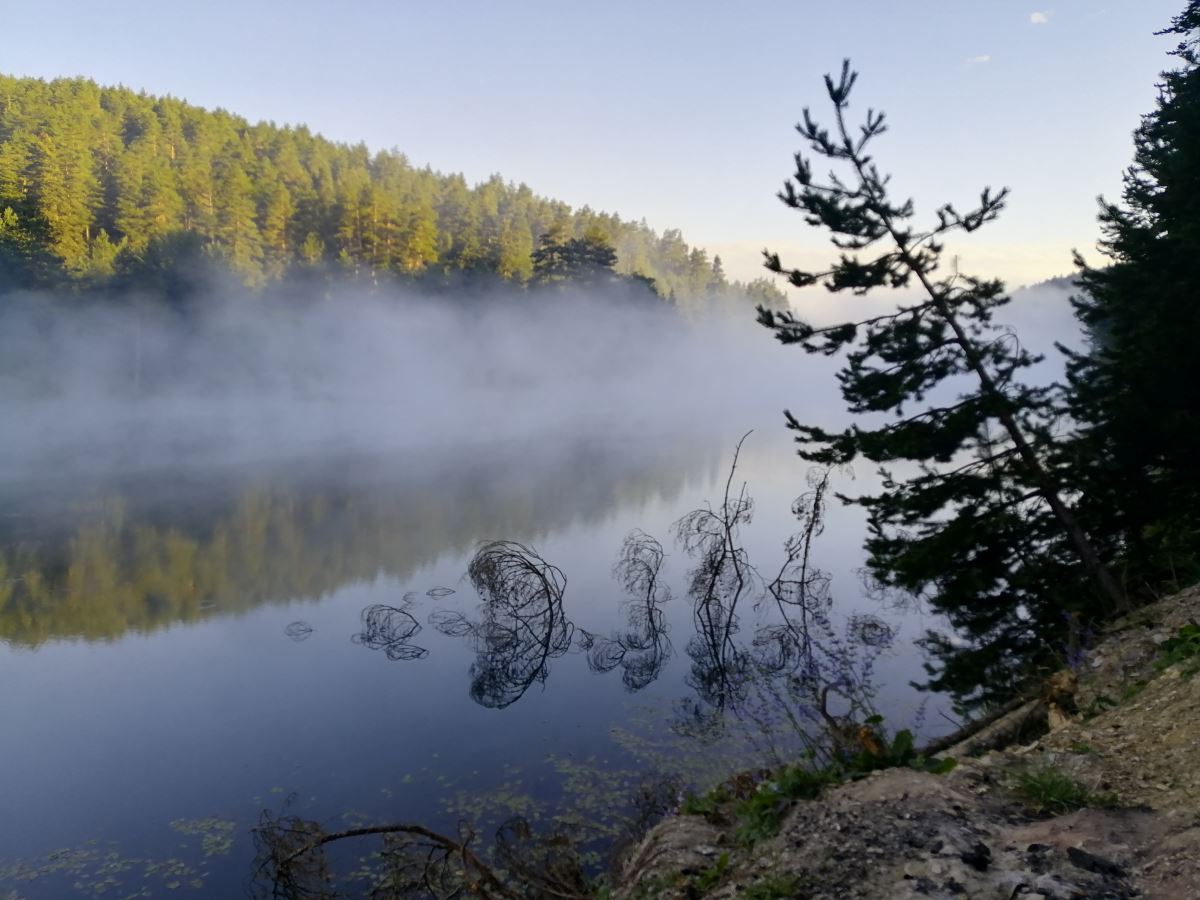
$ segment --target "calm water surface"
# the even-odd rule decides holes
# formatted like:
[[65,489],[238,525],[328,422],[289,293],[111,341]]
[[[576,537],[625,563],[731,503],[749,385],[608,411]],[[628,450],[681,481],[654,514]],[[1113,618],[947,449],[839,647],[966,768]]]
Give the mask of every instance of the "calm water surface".
[[[152,473],[71,481],[49,478],[6,485],[0,533],[0,803],[0,888],[28,897],[179,892],[226,897],[242,891],[254,856],[249,831],[262,811],[283,808],[337,826],[366,821],[417,821],[450,830],[463,816],[487,826],[518,813],[542,822],[612,813],[646,773],[677,767],[698,778],[671,726],[688,706],[703,708],[685,648],[696,631],[685,583],[691,563],[673,539],[672,524],[691,509],[720,501],[737,432],[654,440],[491,446],[440,454],[345,458],[300,464]],[[562,634],[533,672],[480,655],[481,600],[464,573],[480,542],[499,539],[526,543],[565,575]],[[629,600],[611,572],[626,535],[637,527],[663,542],[666,636],[650,678],[590,667],[583,638],[628,629]],[[747,552],[764,571],[779,566],[784,537],[796,530],[790,502],[803,490],[804,468],[777,421],[767,421],[746,443],[737,475],[758,503],[753,523],[742,530]],[[861,526],[853,512],[833,508],[817,561],[832,573],[837,610],[879,612],[858,585]],[[900,642],[877,663],[882,706],[897,722],[911,718],[920,699],[906,684],[919,674],[919,661],[906,644],[927,623],[884,613],[900,630]],[[746,603],[740,614],[745,644],[763,617]],[[718,752],[696,746],[696,759],[717,760]]]

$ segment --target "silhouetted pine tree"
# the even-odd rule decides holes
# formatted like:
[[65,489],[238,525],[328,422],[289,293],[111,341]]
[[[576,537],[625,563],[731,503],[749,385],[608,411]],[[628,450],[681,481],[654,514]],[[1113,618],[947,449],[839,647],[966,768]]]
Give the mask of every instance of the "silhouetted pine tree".
[[1082,511],[1111,535],[1131,590],[1147,592],[1181,586],[1200,577],[1200,306],[1197,296],[1200,284],[1200,0],[1193,0],[1162,34],[1180,34],[1181,42],[1172,53],[1183,66],[1163,74],[1157,105],[1135,132],[1135,161],[1124,178],[1123,206],[1101,200],[1102,248],[1112,264],[1094,268],[1078,258],[1085,295],[1073,299],[1077,315],[1091,335],[1092,345],[1086,354],[1070,354],[1071,412],[1085,427],[1073,459],[1087,484]]
[[[861,423],[836,434],[787,416],[805,458],[824,464],[847,464],[861,457],[902,469],[883,469],[883,492],[847,499],[866,508],[869,517],[868,568],[882,587],[915,594],[950,621],[962,639],[929,634],[931,687],[949,690],[970,703],[997,699],[1009,694],[1064,641],[1072,613],[1091,615],[1125,607],[1124,597],[1079,525],[1052,459],[1055,404],[1050,389],[1023,385],[1016,376],[1037,359],[990,323],[995,310],[1009,300],[1000,281],[936,275],[947,232],[971,232],[997,217],[1007,193],[983,190],[978,208],[962,214],[949,204],[936,211],[936,225],[923,232],[913,228],[913,201],[894,202],[867,148],[885,130],[884,115],[868,109],[864,125],[852,132],[845,117],[856,76],[845,63],[840,79],[825,78],[837,121],[832,134],[814,121],[807,109],[798,130],[817,154],[845,168],[823,184],[814,180],[810,161],[797,153],[795,180],[786,182],[780,199],[806,214],[808,223],[829,229],[842,256],[827,272],[785,269],[776,254],[767,253],[767,266],[799,287],[823,283],[830,291],[861,295],[880,287],[919,289],[914,301],[865,320],[816,329],[787,313],[760,307],[760,319],[781,340],[827,356],[846,351],[846,364],[839,374],[843,398]],[[909,406],[933,402],[915,415]]]

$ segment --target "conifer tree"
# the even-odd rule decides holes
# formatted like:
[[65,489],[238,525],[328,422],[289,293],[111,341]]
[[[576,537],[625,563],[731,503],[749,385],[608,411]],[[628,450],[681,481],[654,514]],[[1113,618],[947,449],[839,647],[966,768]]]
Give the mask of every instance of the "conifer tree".
[[534,281],[540,285],[562,282],[571,275],[568,264],[567,247],[569,240],[566,223],[555,223],[539,237],[538,245],[531,255],[532,266]]
[[[35,175],[37,213],[46,229],[50,251],[61,260],[65,268],[72,273],[81,273],[87,269],[89,236],[93,208],[98,192],[98,185],[90,165],[90,150],[86,125],[58,105],[48,111],[49,127],[38,135],[33,146],[33,163]],[[68,101],[74,92],[62,91]]]
[[529,229],[525,221],[519,218],[516,222],[506,221],[501,227],[498,245],[498,255],[496,271],[503,278],[525,283],[531,276],[533,269],[532,261],[533,245]]
[[[867,319],[818,329],[787,313],[760,308],[760,322],[775,330],[777,339],[823,355],[847,353],[838,381],[849,409],[862,422],[835,434],[786,414],[805,458],[827,465],[848,464],[861,457],[885,466],[882,493],[852,498],[869,513],[868,568],[883,587],[918,595],[950,620],[966,642],[930,635],[932,687],[951,690],[965,701],[992,701],[1014,690],[1038,662],[1046,660],[1064,637],[1064,615],[1108,613],[1125,607],[1126,600],[1078,522],[1051,458],[1055,403],[1049,389],[1023,385],[1017,375],[1037,360],[992,325],[993,311],[1008,301],[1000,281],[937,274],[946,234],[972,231],[993,220],[1003,207],[1007,191],[983,190],[978,207],[962,214],[949,203],[936,211],[936,222],[924,232],[913,226],[913,201],[895,202],[868,149],[886,129],[883,113],[868,110],[864,124],[853,133],[845,118],[857,74],[845,63],[839,79],[825,78],[836,121],[831,134],[805,110],[797,129],[815,153],[842,168],[823,183],[814,179],[812,163],[797,153],[795,174],[779,195],[785,204],[803,212],[809,224],[828,228],[841,257],[825,272],[785,269],[777,254],[766,253],[767,267],[801,288],[821,283],[831,291],[864,295],[876,288],[916,288],[917,299]],[[929,402],[915,414],[909,407]]]
[[403,271],[414,274],[420,273],[427,266],[437,261],[437,215],[431,204],[424,197],[410,196],[402,201],[399,213],[402,223],[398,260]]
[[1200,1],[1193,0],[1162,34],[1180,35],[1182,41],[1172,52],[1182,66],[1163,74],[1156,110],[1145,116],[1135,134],[1135,159],[1124,180],[1123,206],[1101,201],[1102,248],[1111,265],[1092,267],[1078,257],[1084,294],[1074,299],[1077,314],[1093,339],[1089,352],[1070,354],[1071,412],[1086,428],[1072,448],[1073,459],[1087,485],[1083,512],[1111,537],[1131,589],[1146,593],[1185,586],[1200,575],[1200,354],[1196,350],[1200,313],[1196,292],[1200,279]]
[[532,253],[534,281],[539,284],[562,284],[569,283],[579,286],[591,286],[614,283],[617,277],[615,271],[617,256],[608,239],[598,226],[591,226],[581,238],[566,238],[566,230],[562,227],[553,228],[541,237],[538,248]]
[[261,237],[256,224],[256,206],[253,196],[253,186],[244,169],[234,164],[229,164],[219,176],[216,185],[216,236],[231,268],[251,281],[255,280],[262,257]]
[[21,217],[10,207],[0,208],[0,287],[24,288],[33,286],[48,266],[39,249],[37,241],[24,224]]
[[286,268],[289,256],[288,224],[294,212],[294,206],[287,189],[282,183],[276,182],[264,191],[260,204],[259,218],[261,223],[260,231],[266,253],[268,273],[274,277],[280,277]]

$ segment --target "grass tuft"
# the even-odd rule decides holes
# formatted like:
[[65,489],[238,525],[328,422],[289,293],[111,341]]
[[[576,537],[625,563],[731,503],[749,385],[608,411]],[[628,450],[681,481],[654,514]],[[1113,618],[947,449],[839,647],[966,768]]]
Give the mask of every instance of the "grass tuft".
[[1036,815],[1060,815],[1089,807],[1110,807],[1115,805],[1116,799],[1112,794],[1097,794],[1060,771],[1051,767],[1040,767],[1015,774],[1013,788],[1015,793],[1029,813]]

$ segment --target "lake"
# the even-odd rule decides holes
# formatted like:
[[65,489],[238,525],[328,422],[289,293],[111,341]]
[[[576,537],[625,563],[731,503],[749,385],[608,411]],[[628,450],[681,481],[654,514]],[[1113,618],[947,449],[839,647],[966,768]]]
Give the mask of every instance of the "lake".
[[[11,453],[0,470],[0,737],[0,830],[0,896],[156,896],[170,889],[201,896],[234,896],[245,889],[255,855],[250,832],[262,813],[286,811],[336,827],[409,820],[454,833],[460,819],[474,822],[481,836],[515,814],[545,828],[584,822],[592,850],[618,837],[638,787],[653,782],[694,785],[798,749],[797,736],[741,688],[729,660],[779,656],[771,637],[780,613],[765,587],[784,561],[784,540],[800,528],[791,503],[806,490],[807,464],[797,458],[779,411],[806,398],[805,379],[826,372],[753,330],[729,337],[720,370],[680,371],[647,398],[662,414],[638,414],[623,401],[585,415],[612,385],[596,375],[599,350],[574,369],[567,352],[532,386],[520,365],[490,369],[484,400],[454,382],[434,407],[491,410],[488,427],[467,435],[444,419],[421,424],[421,439],[384,441],[374,421],[364,441],[316,441],[312,406],[274,418],[250,454],[243,429],[236,454],[146,452],[165,443],[139,438],[135,455],[94,418],[27,444],[46,453]],[[919,719],[921,659],[910,643],[933,621],[877,605],[860,584],[862,517],[834,502],[812,558],[830,577],[833,627],[895,629],[891,648],[867,648],[880,708],[898,728]],[[677,540],[676,524],[693,509],[720,509],[728,482],[755,499],[753,520],[737,528],[746,559],[760,575],[738,600],[736,619],[708,657],[692,579],[700,560]],[[504,594],[512,586],[467,576],[473,558],[488,541],[520,542],[518,561],[556,586],[551,597]],[[655,540],[663,552],[651,600],[627,574],[652,559]],[[620,390],[664,375],[626,363]],[[854,491],[870,481],[838,473],[833,487]],[[949,727],[931,707],[921,728],[931,734]],[[731,481],[730,466],[738,439],[750,430]],[[364,846],[334,856],[350,869]],[[637,529],[654,539],[630,548],[625,541]],[[494,416],[497,396],[521,412]],[[544,414],[551,397],[573,416]],[[344,438],[356,423],[339,417],[336,433]],[[66,388],[47,403],[77,402]],[[107,407],[116,421],[129,410]]]

